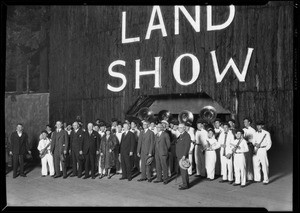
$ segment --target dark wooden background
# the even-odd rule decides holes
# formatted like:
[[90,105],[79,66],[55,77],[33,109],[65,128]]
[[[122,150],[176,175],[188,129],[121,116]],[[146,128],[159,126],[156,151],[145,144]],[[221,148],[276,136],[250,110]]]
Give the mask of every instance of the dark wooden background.
[[[254,121],[265,120],[267,129],[271,132],[274,143],[283,144],[292,143],[293,139],[293,2],[271,2],[266,5],[258,6],[251,5],[245,6],[237,6],[234,20],[225,30],[206,32],[206,7],[201,7],[201,31],[197,34],[184,16],[180,12],[180,35],[174,35],[174,6],[161,6],[162,13],[168,36],[163,38],[160,30],[153,31],[149,40],[144,40],[152,11],[152,6],[51,6],[50,49],[49,61],[50,77],[49,89],[50,93],[50,122],[54,124],[55,120],[60,119],[68,122],[73,121],[79,114],[85,123],[100,118],[109,121],[113,117],[124,119],[124,114],[140,95],[149,95],[183,93],[195,93],[204,92],[217,101],[225,108],[236,114],[237,122],[241,124],[244,117],[249,115]],[[173,66],[176,58],[183,53],[191,53],[197,57],[201,65],[200,75],[196,82],[189,86],[180,86],[173,77]],[[210,51],[215,50],[220,70],[223,70],[231,57],[232,57],[241,72],[245,61],[248,47],[254,48],[245,82],[239,82],[231,68],[220,84],[216,82]],[[134,89],[135,77],[135,60],[141,59],[141,70],[154,70],[154,59],[157,55],[162,57],[162,88],[154,89],[154,76],[141,76],[141,89]],[[108,83],[114,86],[119,86],[121,81],[108,75],[108,67],[115,60],[126,60],[126,67],[119,66],[114,68],[127,76],[127,86],[123,91],[116,93],[110,91],[106,88]],[[127,11],[127,37],[141,36],[141,42],[121,44],[121,29],[122,11]],[[213,23],[222,23],[227,20],[229,7],[213,6]],[[182,80],[186,81],[191,78],[191,63],[187,60],[182,60],[181,69]],[[194,16],[194,7],[186,6],[187,10]],[[238,111],[235,110],[236,98],[238,102]]]

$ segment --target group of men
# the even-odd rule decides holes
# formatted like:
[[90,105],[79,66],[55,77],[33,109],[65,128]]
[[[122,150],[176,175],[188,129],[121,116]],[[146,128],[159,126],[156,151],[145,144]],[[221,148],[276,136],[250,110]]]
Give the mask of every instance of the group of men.
[[[234,120],[222,123],[217,118],[212,125],[201,119],[197,119],[197,131],[192,127],[191,123],[180,123],[176,120],[169,121],[163,120],[157,123],[142,120],[142,129],[138,129],[138,122],[134,120],[130,122],[127,120],[123,123],[118,122],[115,118],[109,126],[118,140],[118,146],[114,151],[116,155],[116,173],[122,174],[120,180],[132,180],[133,171],[137,170],[141,175],[138,181],[152,182],[153,172],[156,173],[156,178],[153,182],[168,184],[172,176],[181,173],[182,183],[178,189],[183,190],[189,188],[189,176],[193,175],[194,168],[196,177],[214,180],[219,172],[222,176],[221,182],[233,183],[235,176],[235,185],[245,186],[247,181],[261,182],[261,165],[263,174],[263,183],[268,184],[268,161],[267,152],[272,144],[269,132],[263,129],[263,122],[256,122],[257,130],[253,129],[249,118],[244,118],[244,129],[236,129]],[[101,138],[105,136],[105,131],[108,125],[98,119],[93,123],[88,123],[86,130],[80,121],[75,121],[72,125],[65,125],[60,121],[56,121],[56,129],[52,133],[49,125],[41,134],[38,148],[42,164],[42,178],[48,174],[47,163],[50,171],[50,176],[67,178],[67,159],[72,158],[72,177],[76,176],[81,179],[84,170],[84,179],[89,178],[95,179],[96,170],[101,174],[105,173],[105,168],[101,168],[99,150]],[[28,136],[23,130],[22,124],[18,124],[16,131],[12,133],[11,138],[10,154],[13,155],[13,178],[17,177],[17,168],[20,163],[20,176],[25,176],[23,166],[23,156],[27,153],[31,153],[28,143]],[[180,166],[180,161],[189,159],[191,166],[187,169]]]

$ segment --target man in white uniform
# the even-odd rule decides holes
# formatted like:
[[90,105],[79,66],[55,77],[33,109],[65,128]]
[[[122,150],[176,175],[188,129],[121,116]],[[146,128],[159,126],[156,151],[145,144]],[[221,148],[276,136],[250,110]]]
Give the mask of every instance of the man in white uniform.
[[230,181],[229,182],[230,184],[233,183],[233,169],[232,154],[232,150],[230,146],[230,144],[234,142],[234,136],[230,130],[229,129],[229,125],[228,123],[224,123],[223,128],[224,128],[224,132],[221,133],[218,139],[219,146],[221,147],[220,153],[221,165],[222,180],[220,181],[221,183]]
[[247,142],[249,150],[246,154],[245,152],[246,164],[246,173],[247,171],[246,177],[248,181],[252,182],[253,180],[253,165],[252,161],[253,155],[253,136],[255,132],[255,128],[254,130],[250,125],[251,123],[251,119],[249,118],[244,118],[244,124],[245,128],[243,128],[244,134],[244,138]]
[[201,119],[198,119],[197,122],[197,130],[195,134],[195,159],[196,169],[196,173],[195,177],[200,177],[204,178],[206,176],[205,161],[205,157],[204,153],[206,142],[208,135],[207,131],[204,128],[204,124],[207,122]]
[[245,187],[246,183],[246,163],[244,153],[248,152],[248,146],[246,140],[243,139],[243,137],[244,131],[241,129],[237,129],[236,132],[236,141],[235,139],[232,145],[232,150],[234,157],[233,156],[234,162],[234,167],[235,181],[234,186],[241,185],[241,187]]
[[269,132],[263,129],[264,122],[257,122],[257,132],[255,132],[253,139],[254,148],[253,159],[254,177],[254,181],[256,182],[260,182],[261,180],[261,171],[260,164],[261,164],[263,175],[263,184],[265,185],[269,183],[268,172],[269,174],[269,164],[267,155],[267,151],[271,148],[272,144],[271,138]]

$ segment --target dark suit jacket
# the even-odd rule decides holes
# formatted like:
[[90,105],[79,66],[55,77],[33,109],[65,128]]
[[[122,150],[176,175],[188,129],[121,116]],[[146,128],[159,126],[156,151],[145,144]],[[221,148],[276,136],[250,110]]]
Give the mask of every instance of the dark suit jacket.
[[129,155],[129,152],[134,152],[134,147],[136,142],[136,138],[135,134],[130,131],[128,131],[126,137],[124,132],[121,139],[120,151],[121,155]]
[[157,154],[161,156],[165,156],[168,155],[168,151],[170,148],[171,143],[170,142],[170,138],[168,134],[169,133],[163,132],[160,133],[162,134],[158,137],[156,134],[155,139],[155,154]]
[[68,132],[62,129],[61,130],[59,133],[56,131],[53,132],[51,138],[51,151],[52,153],[57,152],[55,153],[63,154],[63,151],[68,151],[69,142],[68,139]]
[[22,134],[20,139],[16,131],[11,134],[10,142],[11,140],[10,150],[13,154],[22,155],[26,154],[30,149],[29,146],[28,140],[28,136],[24,131]]
[[88,131],[88,129],[85,133],[85,139],[83,141],[83,145],[81,149],[83,152],[83,154],[89,154],[87,153],[95,154],[98,149],[99,152],[100,144],[100,136],[96,131],[92,131],[92,132],[91,136]]
[[187,159],[188,156],[191,143],[191,139],[189,134],[185,131],[184,132],[182,135],[180,135],[176,142],[176,155],[179,161],[184,155]]
[[82,151],[83,144],[85,133],[80,127],[76,133],[73,129],[70,135],[70,148],[73,153],[73,151],[78,154],[81,149]]
[[153,155],[154,149],[154,144],[155,136],[153,132],[149,128],[145,134],[145,130],[141,131],[138,142],[137,153],[142,154],[146,154],[146,155],[150,154]]

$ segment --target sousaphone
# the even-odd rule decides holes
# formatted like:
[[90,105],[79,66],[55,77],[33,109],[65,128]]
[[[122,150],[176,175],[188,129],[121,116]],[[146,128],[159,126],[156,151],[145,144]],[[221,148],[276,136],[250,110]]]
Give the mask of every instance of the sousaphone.
[[138,113],[138,118],[141,120],[149,120],[147,121],[153,120],[154,116],[154,112],[152,111],[147,107],[144,107],[140,109]]
[[217,115],[216,109],[212,106],[206,106],[201,109],[199,114],[200,118],[208,122],[208,123],[212,123],[216,119]]
[[158,113],[158,117],[159,121],[160,121],[164,120],[169,122],[169,121],[172,117],[172,113],[171,115],[170,111],[166,110],[162,110]]
[[190,124],[192,124],[193,123],[194,117],[193,113],[187,110],[183,110],[178,116],[178,119],[179,123]]

